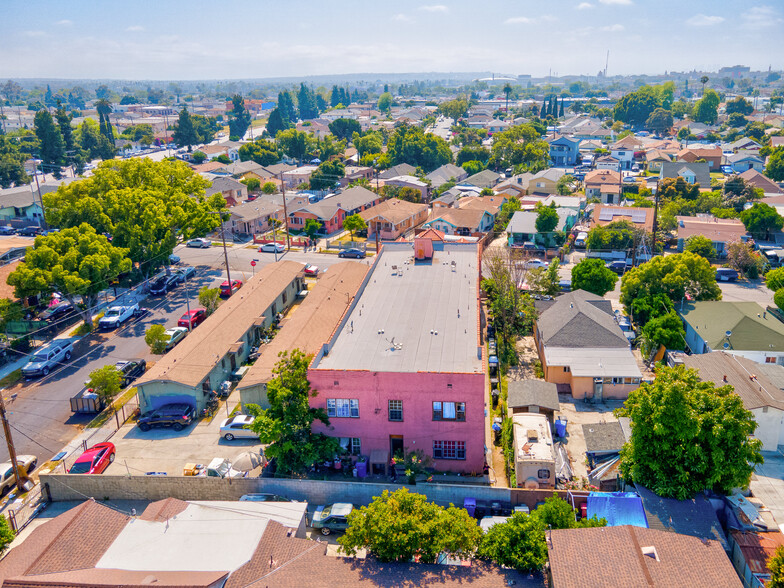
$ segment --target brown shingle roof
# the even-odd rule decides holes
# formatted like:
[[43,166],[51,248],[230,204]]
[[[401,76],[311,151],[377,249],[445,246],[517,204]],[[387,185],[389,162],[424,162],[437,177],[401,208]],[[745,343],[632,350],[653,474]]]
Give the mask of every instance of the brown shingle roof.
[[359,213],[363,220],[368,221],[380,216],[392,224],[397,224],[420,213],[429,207],[425,204],[414,203],[394,198],[390,198],[366,210]]
[[153,522],[160,522],[165,521],[174,516],[184,511],[189,506],[187,502],[174,498],[169,498],[162,500],[150,503],[138,519]]
[[155,381],[175,381],[191,388],[199,385],[220,360],[228,353],[231,346],[237,342],[251,326],[295,278],[304,273],[304,265],[293,261],[281,261],[266,266],[252,277],[197,328],[190,333],[137,381],[136,386]]
[[219,571],[157,571],[135,570],[103,569],[90,568],[57,573],[20,577],[8,579],[3,582],[3,587],[23,588],[28,587],[67,588],[100,588],[104,587],[141,588],[148,588],[152,586],[163,588],[206,588],[219,585],[220,581],[227,576],[227,572]]
[[728,219],[712,217],[700,217],[676,216],[676,220],[678,224],[677,234],[679,239],[687,239],[692,236],[699,235],[705,236],[714,242],[719,242],[728,243],[734,241],[740,240],[747,232],[745,227],[741,221],[737,219]]
[[665,531],[627,526],[552,530],[548,544],[549,558],[554,588],[614,588],[618,586],[655,587],[689,586],[693,588],[740,588],[742,585],[720,543]]
[[590,185],[598,184],[619,184],[621,180],[619,172],[611,170],[594,170],[587,173],[584,180],[584,183],[587,189]]
[[305,354],[315,354],[330,337],[360,286],[368,270],[368,266],[359,262],[347,261],[331,266],[328,272],[322,275],[314,287],[289,319],[285,320],[280,330],[271,342],[261,347],[261,353],[251,368],[238,384],[240,389],[268,382],[272,377],[272,369],[279,360],[278,353],[300,348]]

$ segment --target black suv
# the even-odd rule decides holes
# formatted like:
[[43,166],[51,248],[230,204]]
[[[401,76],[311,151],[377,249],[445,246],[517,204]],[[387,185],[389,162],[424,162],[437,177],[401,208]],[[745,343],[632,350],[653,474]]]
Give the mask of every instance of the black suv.
[[122,378],[122,386],[125,387],[129,385],[146,371],[146,361],[143,359],[135,359],[137,360],[121,361],[116,363],[115,366],[120,373]]
[[76,312],[73,306],[68,301],[63,301],[55,306],[51,307],[39,314],[38,319],[45,321],[55,321],[66,318]]
[[629,270],[633,268],[632,264],[627,262],[623,260],[617,260],[610,262],[606,263],[606,267],[614,272],[619,274],[623,274]]
[[160,276],[153,281],[150,287],[150,294],[155,295],[161,295],[173,288],[180,282],[180,277],[174,273],[168,276],[164,275]]
[[147,431],[155,426],[170,427],[176,431],[182,430],[192,422],[195,416],[195,410],[192,406],[185,404],[169,404],[161,407],[156,410],[144,414],[138,420],[138,426],[143,431]]

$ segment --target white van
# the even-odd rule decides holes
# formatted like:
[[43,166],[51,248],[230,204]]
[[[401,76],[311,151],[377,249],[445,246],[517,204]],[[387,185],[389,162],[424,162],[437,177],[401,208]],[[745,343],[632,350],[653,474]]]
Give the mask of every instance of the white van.
[[587,232],[579,232],[576,238],[574,243],[575,247],[579,247],[583,248],[585,247],[588,234]]

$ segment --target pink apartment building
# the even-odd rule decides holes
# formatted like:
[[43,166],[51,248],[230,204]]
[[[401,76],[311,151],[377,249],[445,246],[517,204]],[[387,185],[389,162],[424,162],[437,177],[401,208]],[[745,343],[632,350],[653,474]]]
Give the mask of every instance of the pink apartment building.
[[421,450],[432,458],[436,469],[481,473],[484,461],[486,383],[479,324],[480,320],[478,298],[479,256],[477,244],[433,242],[432,247],[416,249],[430,256],[416,261],[413,243],[386,243],[341,324],[310,365],[308,377],[317,393],[310,405],[328,410],[331,426],[314,425],[314,430],[339,438],[343,446],[355,454],[368,456],[374,470],[381,468],[400,451]]

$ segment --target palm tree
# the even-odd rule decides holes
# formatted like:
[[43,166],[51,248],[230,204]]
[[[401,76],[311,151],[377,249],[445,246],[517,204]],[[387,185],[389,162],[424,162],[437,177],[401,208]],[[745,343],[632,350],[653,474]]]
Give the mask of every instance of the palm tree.
[[702,90],[703,96],[705,91],[705,86],[709,80],[709,77],[707,76],[702,76],[700,79],[700,81],[702,85]]
[[503,88],[503,92],[505,93],[506,97],[506,113],[508,116],[508,108],[509,96],[512,90],[511,84],[507,83],[506,83]]

